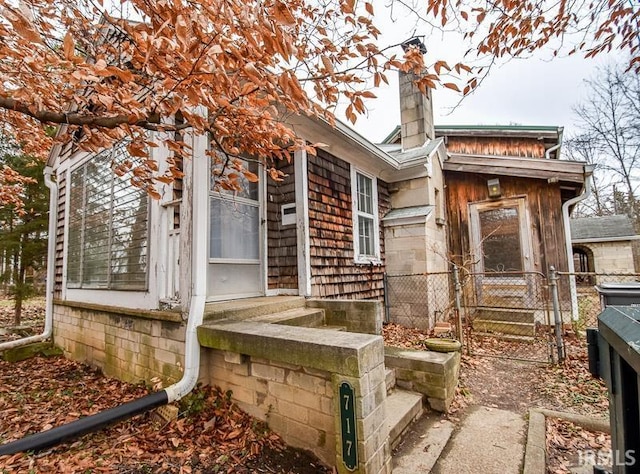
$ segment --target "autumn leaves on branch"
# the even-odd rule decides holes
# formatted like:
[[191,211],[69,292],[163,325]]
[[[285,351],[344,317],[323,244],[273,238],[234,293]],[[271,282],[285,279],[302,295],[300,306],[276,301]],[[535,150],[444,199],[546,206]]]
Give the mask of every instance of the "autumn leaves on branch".
[[[0,0],[0,115],[5,133],[15,138],[26,152],[44,158],[53,141],[44,132],[43,125],[55,125],[59,131],[55,140],[62,142],[72,139],[78,148],[95,151],[126,138],[132,159],[118,172],[129,176],[133,184],[153,192],[156,181],[168,182],[181,175],[176,159],[161,167],[150,156],[151,149],[161,146],[180,156],[190,156],[188,134],[207,134],[211,139],[210,156],[222,182],[232,190],[236,184],[228,171],[231,167],[251,180],[256,178],[240,165],[239,156],[251,156],[273,169],[276,160],[289,160],[296,149],[314,153],[314,146],[304,142],[286,122],[289,115],[304,114],[333,122],[337,107],[344,104],[347,119],[352,122],[366,112],[366,101],[376,98],[373,90],[386,81],[389,70],[415,71],[421,89],[444,87],[468,94],[477,86],[484,71],[460,62],[452,64],[437,59],[427,63],[418,48],[409,48],[404,53],[395,45],[380,45],[380,32],[375,25],[373,3],[353,0],[218,0],[200,1],[136,0],[119,3],[113,12],[94,0]],[[638,6],[625,2],[598,1],[600,9],[582,10],[575,3],[507,0],[492,4],[474,0],[451,3],[446,0],[429,0],[414,6],[416,12],[459,30],[473,46],[467,59],[524,55],[577,34],[571,48],[591,55],[617,47],[631,52],[630,67],[638,69]]]

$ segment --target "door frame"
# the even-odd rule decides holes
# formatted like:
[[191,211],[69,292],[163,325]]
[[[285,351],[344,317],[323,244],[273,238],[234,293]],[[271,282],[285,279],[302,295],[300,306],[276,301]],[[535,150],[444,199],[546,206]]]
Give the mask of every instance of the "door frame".
[[497,209],[508,207],[516,207],[518,211],[521,254],[523,259],[522,270],[523,273],[534,271],[534,264],[532,238],[530,230],[531,229],[526,196],[516,196],[516,197],[487,201],[468,203],[470,242],[470,253],[473,263],[474,273],[481,274],[485,274],[484,259],[481,252],[482,244],[479,213],[486,210]]
[[[213,295],[209,294],[209,285],[207,282],[207,294],[206,301],[209,302],[230,300],[264,296],[266,295],[266,284],[268,276],[267,253],[267,228],[266,224],[267,220],[266,211],[267,187],[265,182],[266,178],[266,171],[264,165],[258,161],[258,173],[259,178],[258,185],[258,245],[259,257],[257,262],[259,278],[259,288],[256,292],[231,294]],[[242,265],[247,264],[256,264],[246,262],[236,259],[222,259],[210,257],[211,207],[211,196],[216,193],[211,190],[211,184],[209,184],[207,196],[207,270],[209,270],[211,264],[217,263]],[[238,203],[242,203],[241,199]]]

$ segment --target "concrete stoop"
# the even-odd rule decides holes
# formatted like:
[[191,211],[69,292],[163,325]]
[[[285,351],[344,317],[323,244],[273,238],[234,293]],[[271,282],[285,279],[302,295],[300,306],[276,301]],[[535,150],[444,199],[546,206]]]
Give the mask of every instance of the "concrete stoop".
[[211,351],[206,354],[211,380],[232,391],[239,406],[255,416],[263,419],[291,445],[311,450],[328,464],[341,465],[341,437],[335,426],[336,408],[332,401],[337,385],[347,382],[353,387],[356,404],[356,423],[364,428],[357,434],[360,448],[357,473],[390,473],[391,462],[390,451],[396,448],[416,421],[422,418],[427,401],[432,409],[446,412],[455,392],[460,358],[458,353],[441,353],[384,347],[375,316],[380,308],[379,302],[334,300],[307,300],[297,297],[280,297],[206,304],[204,324],[197,329],[201,346]]

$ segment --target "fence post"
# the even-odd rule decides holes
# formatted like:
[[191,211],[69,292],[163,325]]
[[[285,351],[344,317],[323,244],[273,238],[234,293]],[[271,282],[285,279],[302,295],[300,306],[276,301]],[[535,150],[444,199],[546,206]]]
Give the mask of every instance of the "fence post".
[[461,286],[459,276],[459,271],[458,267],[454,263],[453,268],[453,275],[455,296],[456,330],[459,340],[462,346],[464,346],[463,328],[462,323],[461,300]]
[[383,275],[383,283],[384,291],[383,295],[384,299],[385,315],[384,322],[389,324],[390,320],[390,314],[389,297],[388,292],[389,294],[389,287],[387,274],[386,271]]
[[555,335],[558,358],[559,363],[563,362],[565,358],[564,347],[562,336],[562,318],[559,301],[558,292],[558,277],[556,269],[552,266],[549,267],[549,285],[552,295],[552,300],[554,316],[555,330]]

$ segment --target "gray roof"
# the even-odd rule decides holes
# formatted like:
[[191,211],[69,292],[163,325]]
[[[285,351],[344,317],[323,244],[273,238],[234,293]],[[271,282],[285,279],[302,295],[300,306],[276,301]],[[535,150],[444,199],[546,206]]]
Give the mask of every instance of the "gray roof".
[[399,219],[408,218],[428,216],[433,212],[434,206],[426,205],[428,206],[417,206],[401,208],[393,209],[386,214],[382,219],[384,221],[395,219]]
[[432,140],[427,141],[423,146],[417,147],[404,151],[399,147],[395,149],[387,146],[386,151],[397,159],[400,163],[404,163],[428,157],[444,142],[444,138],[437,138]]
[[633,222],[627,215],[611,215],[613,216],[588,217],[571,219],[570,223],[572,240],[576,241],[579,240],[598,240],[615,239],[619,240],[625,237],[633,238],[636,234],[633,226]]

